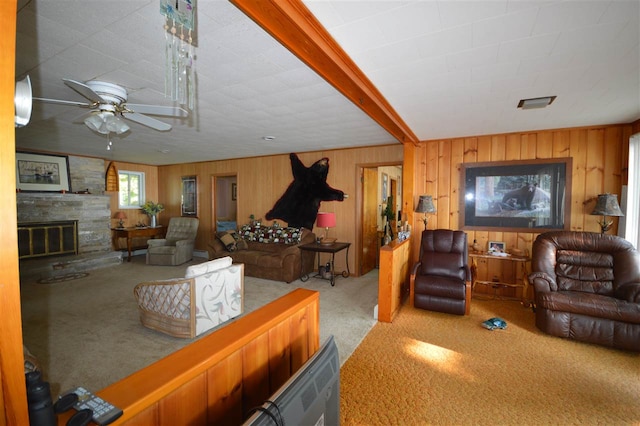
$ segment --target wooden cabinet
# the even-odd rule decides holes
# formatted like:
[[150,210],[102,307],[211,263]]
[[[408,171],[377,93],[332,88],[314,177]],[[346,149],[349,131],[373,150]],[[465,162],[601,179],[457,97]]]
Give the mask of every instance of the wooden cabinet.
[[530,268],[530,258],[510,255],[504,256],[497,256],[485,253],[469,253],[472,278],[472,291],[474,295],[481,294],[489,294],[506,298],[511,298],[520,299],[525,307],[530,305],[528,276]]

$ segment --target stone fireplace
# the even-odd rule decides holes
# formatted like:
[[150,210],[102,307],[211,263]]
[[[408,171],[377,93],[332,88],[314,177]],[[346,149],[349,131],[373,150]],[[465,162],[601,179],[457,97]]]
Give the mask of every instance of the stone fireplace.
[[[77,239],[75,249],[70,251],[65,249],[66,255],[63,261],[57,261],[58,269],[65,269],[58,266],[63,263],[78,263],[87,258],[105,257],[114,258],[110,227],[110,197],[105,194],[105,167],[102,159],[69,156],[69,170],[71,191],[66,193],[52,192],[17,192],[17,219],[19,228],[28,228],[32,225],[46,227],[50,224],[63,223],[75,223]],[[69,236],[69,230],[61,232]],[[64,253],[52,253],[53,257]],[[55,229],[52,235],[57,236]],[[79,194],[74,192],[89,192]],[[118,251],[117,255],[122,256]],[[40,258],[45,256],[35,256]]]

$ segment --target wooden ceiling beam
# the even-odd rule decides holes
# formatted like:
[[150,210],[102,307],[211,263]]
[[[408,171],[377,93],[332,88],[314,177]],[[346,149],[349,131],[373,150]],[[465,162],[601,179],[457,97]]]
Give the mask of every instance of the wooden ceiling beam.
[[419,140],[412,131],[377,89],[300,0],[229,0],[261,27],[368,115],[400,142],[417,144]]

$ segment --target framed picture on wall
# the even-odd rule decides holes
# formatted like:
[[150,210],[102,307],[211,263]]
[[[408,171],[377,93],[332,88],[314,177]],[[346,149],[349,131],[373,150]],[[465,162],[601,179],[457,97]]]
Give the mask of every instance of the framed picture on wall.
[[181,212],[182,216],[197,216],[197,176],[183,176],[182,179],[182,195],[181,206],[182,204]]
[[388,194],[388,176],[385,172],[381,174],[382,178],[382,192],[381,190],[382,201],[384,204],[387,200]]
[[475,163],[462,164],[462,180],[465,189],[461,193],[461,228],[465,230],[490,230],[520,232],[543,232],[556,229],[569,229],[571,201],[571,175],[572,165],[571,158],[546,159]]
[[17,189],[21,191],[46,192],[55,192],[70,191],[68,157],[64,156],[36,154],[21,152],[16,152],[16,181]]

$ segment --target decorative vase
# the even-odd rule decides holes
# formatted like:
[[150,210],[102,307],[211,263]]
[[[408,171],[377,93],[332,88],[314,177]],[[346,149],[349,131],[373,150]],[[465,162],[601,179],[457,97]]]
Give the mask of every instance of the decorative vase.
[[150,215],[150,227],[155,228],[157,225],[157,216],[155,215]]

